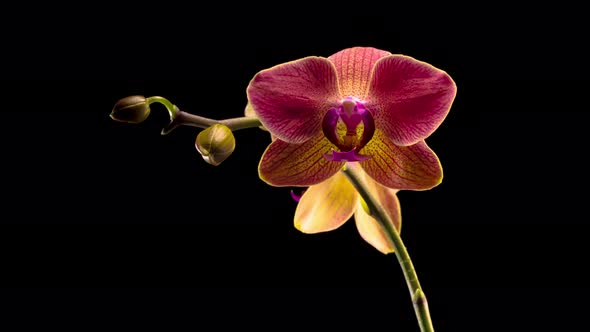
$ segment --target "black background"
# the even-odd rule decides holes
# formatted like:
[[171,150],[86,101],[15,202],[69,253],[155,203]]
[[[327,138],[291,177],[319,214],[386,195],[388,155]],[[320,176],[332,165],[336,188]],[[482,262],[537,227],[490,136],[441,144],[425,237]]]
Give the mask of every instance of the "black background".
[[574,9],[530,8],[523,11],[487,8],[461,8],[461,15],[447,16],[435,9],[427,15],[418,9],[383,12],[377,9],[320,11],[300,4],[297,8],[254,11],[219,9],[174,9],[146,7],[132,11],[98,8],[75,8],[75,15],[45,15],[42,7],[3,28],[2,106],[3,192],[0,237],[2,324],[16,323],[25,329],[32,324],[80,330],[161,325],[163,330],[240,328],[282,330],[297,326],[304,328],[418,331],[402,273],[393,255],[384,256],[361,240],[352,221],[332,233],[302,235],[291,225],[295,206],[287,188],[272,188],[257,178],[257,163],[269,140],[268,133],[255,129],[235,132],[237,146],[233,155],[217,168],[206,164],[193,148],[198,129],[183,127],[164,137],[158,133],[167,122],[167,114],[157,105],[147,121],[137,126],[113,122],[108,116],[115,101],[129,95],[164,96],[187,112],[220,119],[241,116],[246,102],[245,88],[256,71],[309,55],[327,56],[350,46],[371,46],[423,60],[450,73],[459,89],[448,118],[427,141],[440,158],[446,175],[442,184],[429,192],[399,192],[403,217],[403,237],[428,298],[436,331],[516,331],[581,329],[587,309],[588,286],[586,231],[586,144],[588,72],[581,22]]

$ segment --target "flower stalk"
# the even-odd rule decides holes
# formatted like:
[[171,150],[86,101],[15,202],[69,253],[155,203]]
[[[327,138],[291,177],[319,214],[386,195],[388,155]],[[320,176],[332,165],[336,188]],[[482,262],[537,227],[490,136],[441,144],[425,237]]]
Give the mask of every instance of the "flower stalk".
[[426,296],[422,289],[411,259],[401,238],[389,216],[377,202],[375,198],[371,195],[369,190],[364,183],[361,175],[354,164],[347,163],[342,171],[358,192],[366,204],[371,216],[377,220],[383,228],[388,238],[391,242],[394,248],[394,252],[401,267],[411,296],[415,312],[420,328],[421,332],[434,332],[429,310]]
[[175,105],[165,98],[158,96],[154,96],[146,99],[148,104],[159,103],[163,105],[169,112],[171,122],[162,130],[161,134],[164,135],[168,134],[179,126],[190,126],[204,129],[216,124],[220,124],[226,126],[232,131],[242,129],[258,127],[262,125],[257,117],[242,117],[219,120],[212,119],[192,114],[182,111]]

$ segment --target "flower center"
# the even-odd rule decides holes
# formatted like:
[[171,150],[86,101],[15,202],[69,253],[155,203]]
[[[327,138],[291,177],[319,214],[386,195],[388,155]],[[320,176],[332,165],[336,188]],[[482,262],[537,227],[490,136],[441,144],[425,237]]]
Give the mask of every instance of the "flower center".
[[352,97],[346,97],[338,107],[330,109],[323,118],[322,127],[324,134],[328,140],[336,146],[340,151],[332,151],[331,155],[324,155],[325,158],[331,161],[362,161],[371,157],[357,153],[371,140],[375,130],[374,120],[371,114],[362,102]]

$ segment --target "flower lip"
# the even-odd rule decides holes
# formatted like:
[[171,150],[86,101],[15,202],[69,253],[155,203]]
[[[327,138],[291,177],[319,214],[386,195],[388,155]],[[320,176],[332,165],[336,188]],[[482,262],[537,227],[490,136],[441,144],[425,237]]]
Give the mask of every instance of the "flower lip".
[[[375,131],[375,126],[373,117],[367,109],[362,101],[352,97],[347,97],[341,101],[338,107],[330,109],[325,115],[322,122],[322,129],[327,139],[341,151],[332,151],[332,155],[324,155],[328,160],[335,161],[360,161],[371,157],[369,156],[364,156],[357,153],[371,140]],[[338,128],[339,121],[346,127],[345,134],[339,133]],[[363,128],[360,140],[357,136],[357,127],[362,124]]]
[[347,162],[363,161],[368,159],[372,157],[367,155],[362,155],[358,153],[354,150],[352,150],[344,152],[340,152],[332,150],[332,154],[324,154],[324,158],[325,158],[330,161]]

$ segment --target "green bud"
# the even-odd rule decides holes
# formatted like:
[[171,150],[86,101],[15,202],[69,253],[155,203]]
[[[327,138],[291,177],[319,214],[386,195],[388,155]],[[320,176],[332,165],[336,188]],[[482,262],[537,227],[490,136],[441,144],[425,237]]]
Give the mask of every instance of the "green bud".
[[131,123],[139,123],[144,121],[148,117],[150,113],[150,109],[149,105],[144,96],[136,95],[134,96],[130,96],[119,100],[115,105],[110,115],[111,118],[116,121]]
[[215,124],[205,129],[198,134],[195,144],[195,146],[206,162],[212,165],[217,166],[231,155],[235,148],[235,138],[230,128],[221,124]]

